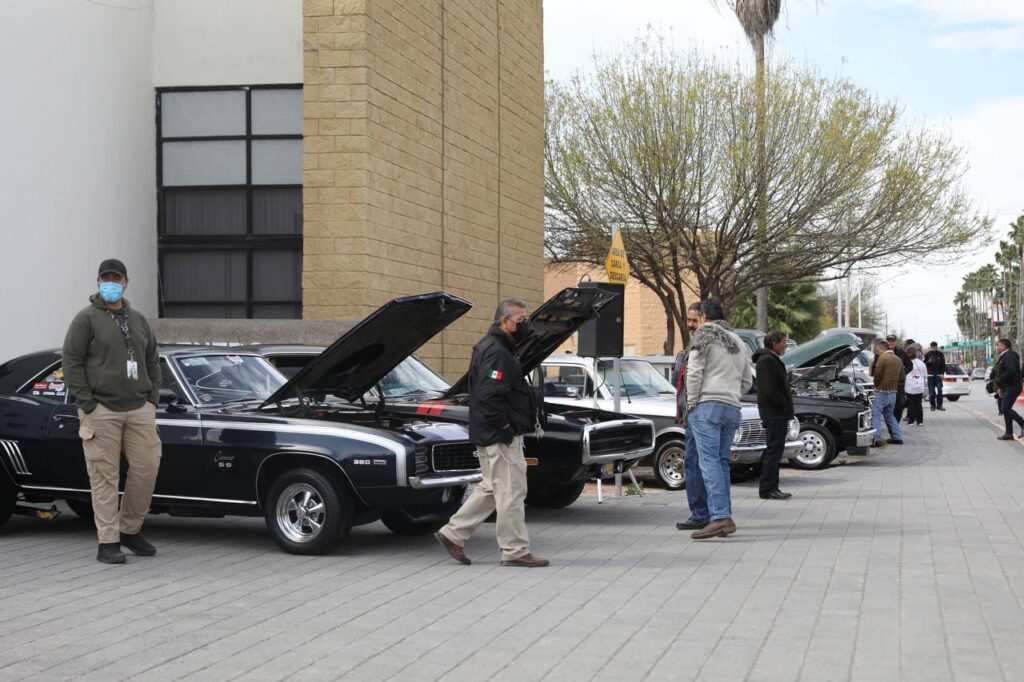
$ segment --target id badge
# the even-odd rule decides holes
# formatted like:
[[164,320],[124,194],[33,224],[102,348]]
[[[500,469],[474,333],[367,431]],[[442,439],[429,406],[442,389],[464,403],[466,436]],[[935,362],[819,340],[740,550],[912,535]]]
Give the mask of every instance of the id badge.
[[127,360],[126,366],[127,378],[137,380],[138,378],[138,366],[137,362],[132,360]]

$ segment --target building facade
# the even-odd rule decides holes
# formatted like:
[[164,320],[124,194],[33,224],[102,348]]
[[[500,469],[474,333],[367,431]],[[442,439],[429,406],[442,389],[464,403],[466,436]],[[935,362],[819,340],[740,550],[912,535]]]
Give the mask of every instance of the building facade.
[[0,121],[11,145],[0,166],[7,221],[0,231],[0,267],[32,301],[11,311],[14,333],[0,334],[0,360],[29,350],[60,345],[67,322],[94,289],[95,265],[105,257],[121,257],[130,269],[129,300],[151,317],[358,319],[393,296],[445,288],[477,304],[468,317],[426,349],[424,356],[446,374],[460,374],[499,297],[513,294],[538,304],[543,288],[543,69],[541,0],[103,0],[14,0],[0,6],[0,50],[11,106],[0,108]]

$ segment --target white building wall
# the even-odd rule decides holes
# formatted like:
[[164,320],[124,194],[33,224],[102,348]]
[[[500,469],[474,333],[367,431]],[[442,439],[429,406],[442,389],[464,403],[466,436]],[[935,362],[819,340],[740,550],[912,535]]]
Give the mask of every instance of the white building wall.
[[147,2],[120,0],[106,3],[134,9],[115,8],[78,0],[6,0],[0,4],[0,64],[2,99],[0,114],[3,148],[0,157],[0,267],[7,305],[0,322],[0,362],[23,352],[61,345],[68,322],[95,289],[96,269],[102,258],[119,257],[126,263],[131,281],[126,295],[134,306],[149,316],[156,313],[155,167],[152,71],[152,14]]
[[154,0],[154,84],[159,87],[216,85],[301,83],[303,79],[302,0]]

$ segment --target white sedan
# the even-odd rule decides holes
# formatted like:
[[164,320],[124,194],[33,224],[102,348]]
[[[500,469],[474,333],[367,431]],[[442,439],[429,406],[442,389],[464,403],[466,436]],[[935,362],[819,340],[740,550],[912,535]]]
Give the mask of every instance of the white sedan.
[[947,364],[942,386],[943,398],[954,402],[964,395],[969,395],[971,391],[971,386],[970,377],[966,371],[958,365]]

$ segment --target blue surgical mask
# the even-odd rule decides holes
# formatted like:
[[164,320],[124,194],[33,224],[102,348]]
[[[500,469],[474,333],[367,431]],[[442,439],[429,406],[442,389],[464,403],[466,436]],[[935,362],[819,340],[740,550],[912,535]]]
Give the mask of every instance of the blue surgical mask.
[[123,295],[124,285],[116,282],[101,282],[99,285],[99,295],[106,303],[116,303],[120,301]]

